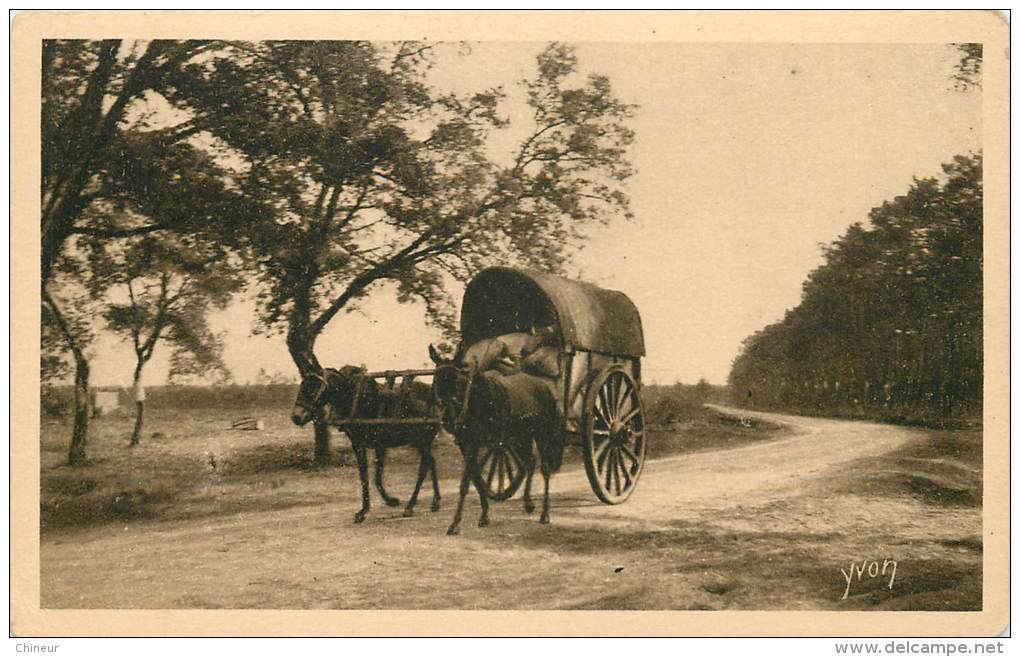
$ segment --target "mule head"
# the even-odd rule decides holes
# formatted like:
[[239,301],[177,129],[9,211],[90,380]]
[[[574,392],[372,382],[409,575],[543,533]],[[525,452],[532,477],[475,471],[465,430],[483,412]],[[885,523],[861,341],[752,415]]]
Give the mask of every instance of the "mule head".
[[433,379],[433,393],[442,411],[441,417],[444,430],[453,434],[457,428],[458,419],[461,415],[467,399],[468,391],[473,376],[472,367],[460,358],[463,350],[461,345],[452,358],[443,357],[433,345],[429,345],[429,354],[436,367]]
[[292,414],[292,420],[297,426],[302,426],[314,419],[323,419],[328,421],[331,417],[338,415],[344,417],[350,414],[355,396],[358,392],[358,385],[365,372],[363,368],[348,365],[339,369],[311,370],[303,376]]
[[314,418],[322,415],[324,406],[329,395],[330,387],[329,373],[319,368],[315,368],[304,372],[292,412],[292,420],[296,426],[304,426]]

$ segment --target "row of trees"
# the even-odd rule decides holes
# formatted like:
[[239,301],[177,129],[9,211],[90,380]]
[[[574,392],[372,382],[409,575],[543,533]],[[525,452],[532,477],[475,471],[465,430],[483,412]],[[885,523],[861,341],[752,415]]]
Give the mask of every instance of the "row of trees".
[[983,352],[982,329],[982,157],[978,154],[958,157],[943,166],[945,177],[916,179],[906,194],[871,210],[869,228],[857,223],[824,250],[824,264],[812,272],[805,283],[801,305],[787,312],[784,319],[748,337],[732,368],[728,383],[739,400],[756,406],[822,412],[851,412],[943,417],[979,412],[982,400]]
[[[423,43],[322,42],[110,41],[47,41],[43,43],[42,154],[43,378],[75,372],[75,414],[69,456],[72,465],[85,461],[88,430],[89,348],[101,319],[132,342],[136,355],[136,381],[161,341],[173,347],[172,374],[187,374],[218,363],[218,340],[205,321],[209,309],[224,306],[235,293],[250,284],[259,299],[256,329],[283,334],[299,374],[318,368],[314,343],[327,324],[386,281],[395,285],[400,301],[420,300],[435,325],[453,328],[449,280],[464,280],[488,263],[509,263],[560,270],[587,225],[631,214],[623,185],[633,172],[626,155],[634,135],[626,124],[634,108],[620,101],[603,75],[580,76],[573,49],[552,43],[538,55],[534,74],[520,82],[529,113],[515,118],[517,147],[503,154],[493,148],[493,132],[510,128],[502,86],[460,95],[431,87],[427,73],[443,46]],[[317,461],[328,456],[329,428],[315,425]]]

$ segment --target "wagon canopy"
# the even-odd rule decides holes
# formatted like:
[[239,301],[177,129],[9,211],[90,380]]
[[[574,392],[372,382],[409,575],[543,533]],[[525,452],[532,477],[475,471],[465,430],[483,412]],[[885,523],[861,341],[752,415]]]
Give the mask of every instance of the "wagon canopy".
[[490,337],[552,325],[557,325],[564,348],[586,350],[621,356],[640,357],[645,355],[641,320],[636,307],[625,294],[553,275],[503,267],[483,269],[466,287],[461,314],[461,330],[464,341],[468,344]]

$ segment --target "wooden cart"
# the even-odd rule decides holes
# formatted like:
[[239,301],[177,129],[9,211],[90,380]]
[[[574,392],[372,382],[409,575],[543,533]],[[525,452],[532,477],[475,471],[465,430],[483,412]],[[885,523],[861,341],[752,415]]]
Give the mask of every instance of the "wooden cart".
[[[557,276],[497,266],[481,271],[467,286],[462,304],[461,332],[464,345],[512,333],[553,327],[557,366],[554,389],[561,418],[559,460],[566,444],[581,448],[589,481],[597,498],[607,504],[621,504],[634,492],[647,455],[641,394],[641,357],[645,355],[642,326],[637,308],[625,294]],[[484,446],[480,454],[480,468],[493,500],[508,499],[517,491],[525,476],[522,460],[511,445],[497,443]]]

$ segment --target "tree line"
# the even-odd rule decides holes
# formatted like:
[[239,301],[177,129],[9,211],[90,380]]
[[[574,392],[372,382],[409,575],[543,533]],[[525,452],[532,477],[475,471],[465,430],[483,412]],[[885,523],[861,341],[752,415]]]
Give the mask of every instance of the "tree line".
[[982,308],[982,157],[980,153],[957,156],[943,167],[943,177],[916,179],[906,193],[870,211],[870,225],[852,224],[844,235],[824,248],[824,263],[810,273],[804,285],[801,303],[777,322],[747,337],[728,377],[732,395],[742,403],[756,407],[823,413],[843,413],[928,419],[975,415],[981,411],[983,371]]
[[[627,124],[635,109],[614,94],[610,81],[600,74],[581,75],[575,50],[556,42],[538,52],[533,70],[523,81],[494,81],[493,87],[453,94],[430,84],[429,67],[468,65],[455,46],[422,42],[46,40],[42,45],[42,374],[45,382],[74,374],[75,408],[68,459],[73,465],[85,462],[89,420],[90,348],[98,330],[114,330],[132,345],[137,359],[133,375],[137,383],[158,344],[171,349],[171,377],[224,370],[219,359],[220,339],[210,329],[206,316],[246,288],[258,298],[257,331],[281,334],[300,375],[319,368],[314,343],[323,330],[339,314],[354,309],[363,298],[390,283],[401,301],[421,301],[431,323],[452,331],[451,281],[463,281],[488,264],[516,264],[559,272],[589,225],[632,215],[625,185],[633,171],[627,155],[634,136]],[[509,116],[504,82],[519,84],[527,111]],[[316,461],[329,457],[329,427],[315,424]],[[517,143],[502,153],[497,133],[513,128]],[[132,443],[141,433],[141,404]]]

